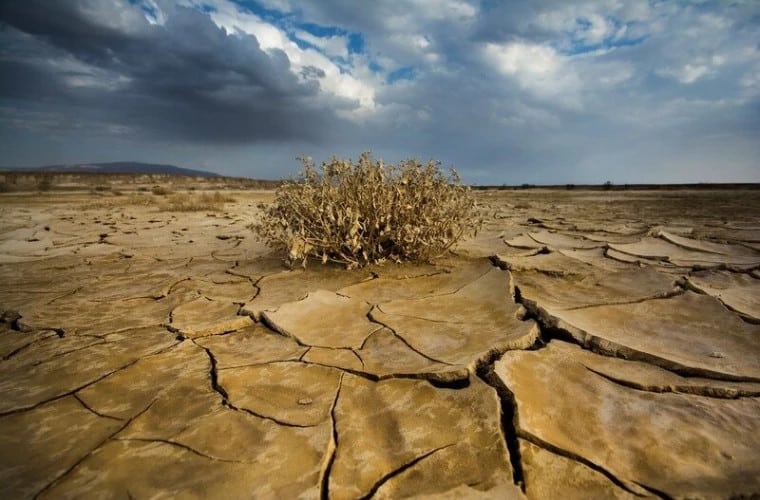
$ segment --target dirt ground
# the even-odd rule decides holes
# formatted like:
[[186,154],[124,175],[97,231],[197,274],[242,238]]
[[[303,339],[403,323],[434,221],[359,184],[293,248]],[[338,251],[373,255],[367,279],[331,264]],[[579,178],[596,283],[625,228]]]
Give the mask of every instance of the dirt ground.
[[209,191],[131,186],[129,190],[0,192],[0,495],[4,498],[60,497],[319,498],[727,498],[760,496],[760,190],[498,190],[476,192],[487,221],[480,233],[434,263],[375,267],[349,271],[315,262],[306,269],[288,269],[250,231],[258,202],[273,199],[270,191],[233,190]]

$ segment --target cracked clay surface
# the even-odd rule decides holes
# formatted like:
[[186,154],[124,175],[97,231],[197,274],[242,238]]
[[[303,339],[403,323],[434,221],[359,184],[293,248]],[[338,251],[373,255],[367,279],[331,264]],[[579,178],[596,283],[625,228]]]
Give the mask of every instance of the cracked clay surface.
[[256,202],[271,198],[271,192],[239,192],[222,212],[172,212],[120,202],[98,203],[96,194],[56,193],[0,196],[0,496],[4,498],[404,498],[542,499],[547,498],[752,498],[760,494],[760,195],[752,191],[574,192],[530,190],[477,193],[488,220],[478,237],[461,243],[454,254],[425,265],[390,265],[351,271],[315,264],[306,269],[287,270],[247,229],[256,217]]

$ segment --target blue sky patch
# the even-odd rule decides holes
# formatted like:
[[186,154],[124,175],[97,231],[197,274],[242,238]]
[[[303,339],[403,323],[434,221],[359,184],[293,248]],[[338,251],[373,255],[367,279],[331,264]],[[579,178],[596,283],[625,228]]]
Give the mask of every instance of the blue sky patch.
[[151,18],[156,19],[159,13],[158,9],[152,5],[144,1],[140,0],[129,0],[130,5],[138,5],[144,13],[151,17]]
[[[592,26],[591,21],[585,18],[577,18],[576,23],[577,29],[570,31],[565,31],[564,34],[569,40],[569,44],[565,42],[559,42],[553,45],[561,54],[572,56],[606,49],[628,47],[639,45],[645,41],[647,37],[643,36],[632,38],[622,37],[618,38],[614,35],[606,37],[600,42],[596,43],[588,43],[584,35]],[[622,27],[631,27],[635,23],[623,23],[618,18],[609,17],[605,19],[614,26],[615,33],[619,32]]]
[[365,43],[363,35],[360,33],[350,33],[348,37],[348,47],[349,53],[354,54],[360,54],[365,52]]
[[335,26],[324,26],[312,23],[297,23],[293,23],[295,27],[320,38],[329,38],[335,36],[344,36],[348,34],[347,31]]
[[345,36],[348,40],[347,48],[350,54],[360,54],[365,52],[365,41],[363,35],[357,32],[352,32],[338,26],[322,25],[310,22],[297,21],[297,13],[286,13],[276,10],[266,8],[254,0],[231,0],[240,8],[253,14],[285,31],[288,35],[301,49],[308,48],[319,50],[319,48],[297,37],[295,32],[300,30],[320,38],[328,38],[336,36]]
[[414,68],[410,66],[406,66],[398,69],[388,74],[386,81],[387,83],[391,84],[400,80],[413,80],[416,75],[416,72]]
[[262,19],[270,23],[280,27],[284,27],[292,16],[291,14],[267,8],[255,1],[249,0],[232,0],[233,3],[243,10],[256,15]]

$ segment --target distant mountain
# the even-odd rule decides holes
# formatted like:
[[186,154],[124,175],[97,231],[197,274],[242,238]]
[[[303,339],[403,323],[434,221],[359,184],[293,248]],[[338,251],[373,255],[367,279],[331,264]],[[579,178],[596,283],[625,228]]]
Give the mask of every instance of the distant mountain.
[[126,174],[166,174],[190,176],[213,177],[218,177],[220,174],[204,171],[178,167],[171,165],[156,164],[133,162],[110,162],[106,163],[61,164],[27,168],[11,167],[0,167],[0,170],[8,170],[32,172],[89,173]]

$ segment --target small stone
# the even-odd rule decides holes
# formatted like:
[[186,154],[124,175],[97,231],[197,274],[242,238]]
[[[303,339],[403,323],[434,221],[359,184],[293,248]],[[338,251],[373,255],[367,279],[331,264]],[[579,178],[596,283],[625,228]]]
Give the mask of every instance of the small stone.
[[306,406],[306,405],[310,405],[313,403],[313,399],[311,398],[302,398],[298,400],[298,404]]
[[5,323],[11,324],[15,322],[21,318],[20,312],[12,310],[2,312],[0,315],[0,322]]
[[725,356],[722,352],[716,351],[709,353],[709,357],[714,358],[724,358]]

